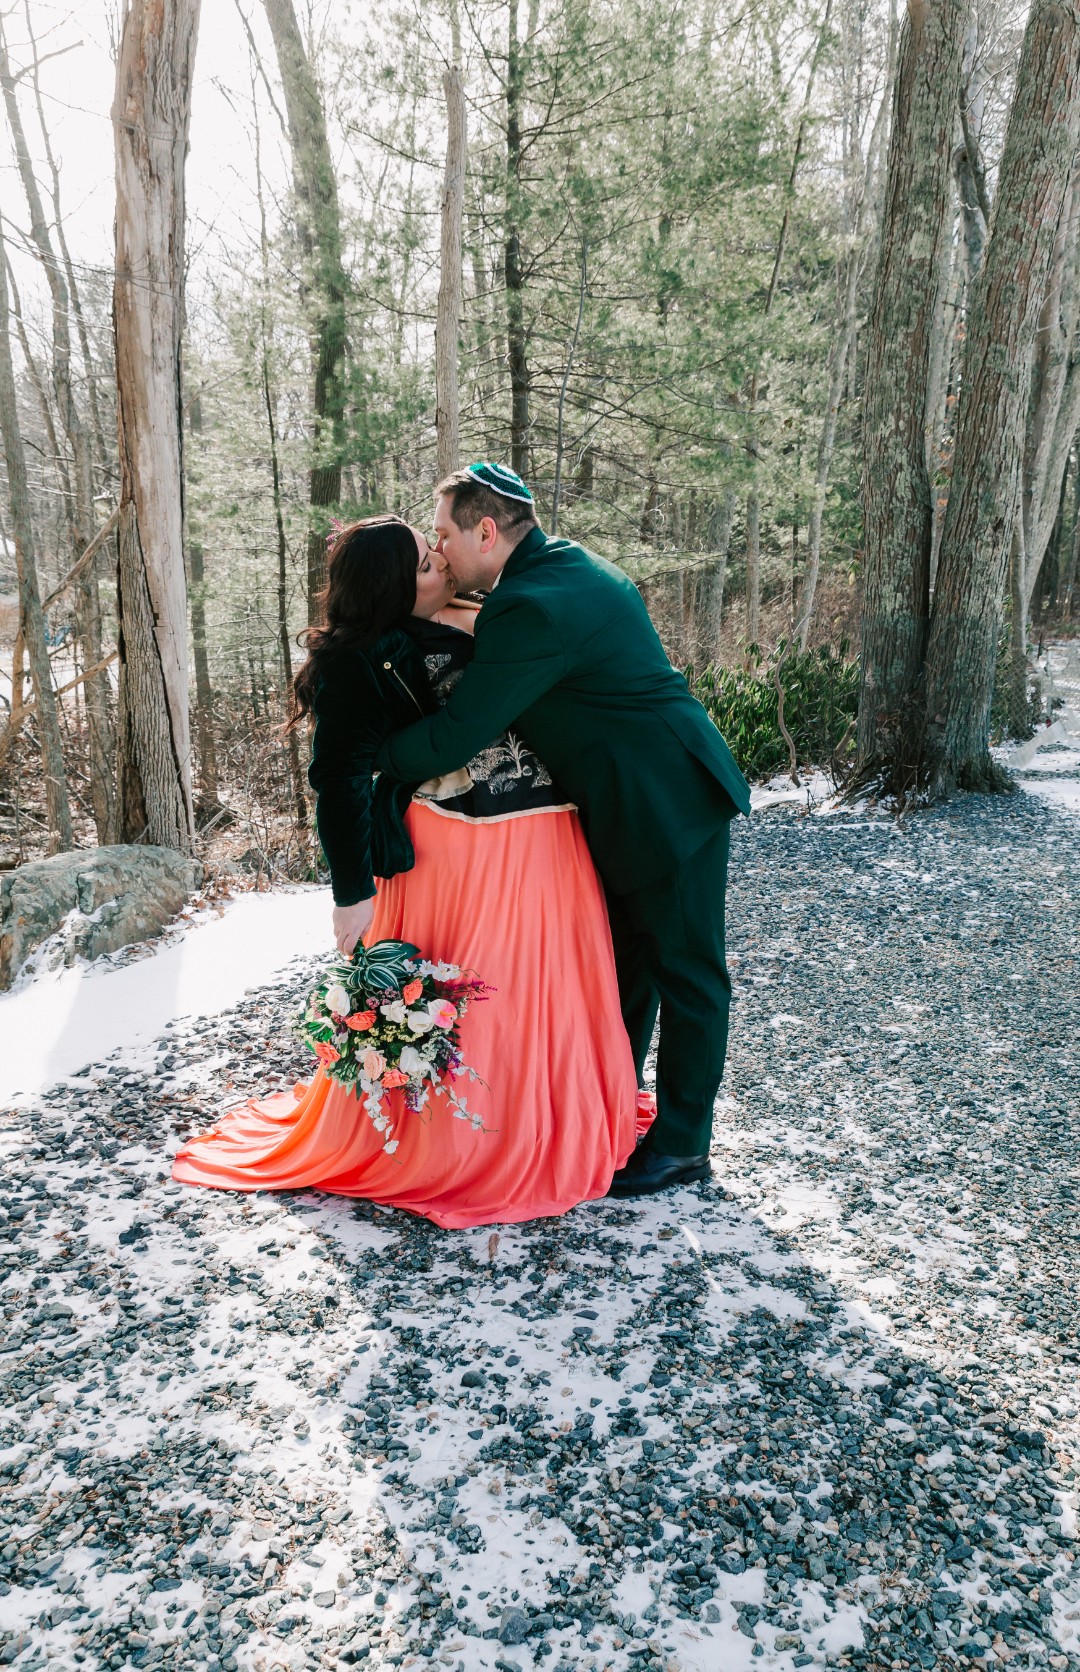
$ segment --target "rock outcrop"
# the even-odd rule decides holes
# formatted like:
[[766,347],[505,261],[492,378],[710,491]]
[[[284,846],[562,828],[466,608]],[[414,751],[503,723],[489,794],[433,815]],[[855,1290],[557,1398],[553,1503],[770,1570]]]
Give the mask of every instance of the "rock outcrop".
[[157,934],[174,918],[203,877],[202,865],[174,850],[159,847],[119,845],[70,852],[24,865],[0,878],[0,990],[9,988],[29,958],[49,941],[49,962],[69,964],[77,957],[94,958]]

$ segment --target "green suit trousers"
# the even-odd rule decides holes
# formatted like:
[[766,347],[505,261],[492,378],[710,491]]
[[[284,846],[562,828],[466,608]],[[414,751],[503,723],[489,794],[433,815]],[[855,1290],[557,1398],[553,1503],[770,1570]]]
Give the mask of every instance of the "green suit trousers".
[[636,891],[607,896],[622,1009],[640,1084],[658,1013],[660,1030],[657,1065],[657,1119],[646,1142],[661,1155],[696,1156],[709,1152],[714,1104],[724,1070],[731,989],[725,954],[725,899],[730,838],[730,823],[726,823],[674,873]]

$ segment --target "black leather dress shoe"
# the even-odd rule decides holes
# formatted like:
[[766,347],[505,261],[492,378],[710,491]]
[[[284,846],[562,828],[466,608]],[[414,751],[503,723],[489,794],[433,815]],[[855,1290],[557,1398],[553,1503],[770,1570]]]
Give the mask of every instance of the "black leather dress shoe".
[[623,1167],[615,1173],[607,1194],[612,1198],[627,1198],[653,1194],[673,1186],[695,1182],[708,1178],[711,1173],[709,1154],[692,1157],[675,1156],[656,1153],[644,1147],[638,1147]]

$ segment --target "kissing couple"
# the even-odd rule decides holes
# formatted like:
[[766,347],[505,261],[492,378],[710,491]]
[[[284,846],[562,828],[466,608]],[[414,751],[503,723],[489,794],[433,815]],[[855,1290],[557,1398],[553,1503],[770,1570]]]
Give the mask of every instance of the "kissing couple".
[[[725,898],[731,818],[750,809],[748,787],[720,733],[667,658],[636,586],[614,565],[540,528],[531,491],[513,470],[483,461],[449,475],[436,489],[433,540],[395,515],[367,518],[341,529],[331,547],[323,623],[306,630],[307,660],[294,679],[292,726],[309,714],[316,720],[309,778],[317,797],[317,827],[333,884],[333,931],[340,954],[390,938],[477,973],[493,992],[463,1017],[461,1052],[481,1078],[469,1100],[483,1117],[482,1133],[440,1109],[437,1091],[424,1115],[399,1111],[391,1156],[353,1095],[320,1067],[309,1084],[234,1108],[177,1154],[173,1176],[185,1183],[235,1190],[316,1188],[402,1208],[450,1229],[556,1215],[587,1199],[636,1197],[708,1176],[713,1109],[726,1054],[730,986],[725,957]],[[642,1089],[643,1069],[659,1013],[656,1099]]]

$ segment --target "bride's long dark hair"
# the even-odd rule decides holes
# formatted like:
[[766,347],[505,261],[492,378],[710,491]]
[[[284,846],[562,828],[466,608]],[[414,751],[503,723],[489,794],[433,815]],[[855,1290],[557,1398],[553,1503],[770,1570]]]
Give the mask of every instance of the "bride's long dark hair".
[[325,656],[340,648],[367,649],[393,627],[404,625],[415,605],[418,556],[416,540],[411,526],[398,516],[386,515],[362,519],[342,529],[329,552],[327,588],[319,599],[324,625],[307,627],[298,638],[309,654],[293,679],[291,708],[286,730],[292,730],[313,707],[314,691]]

